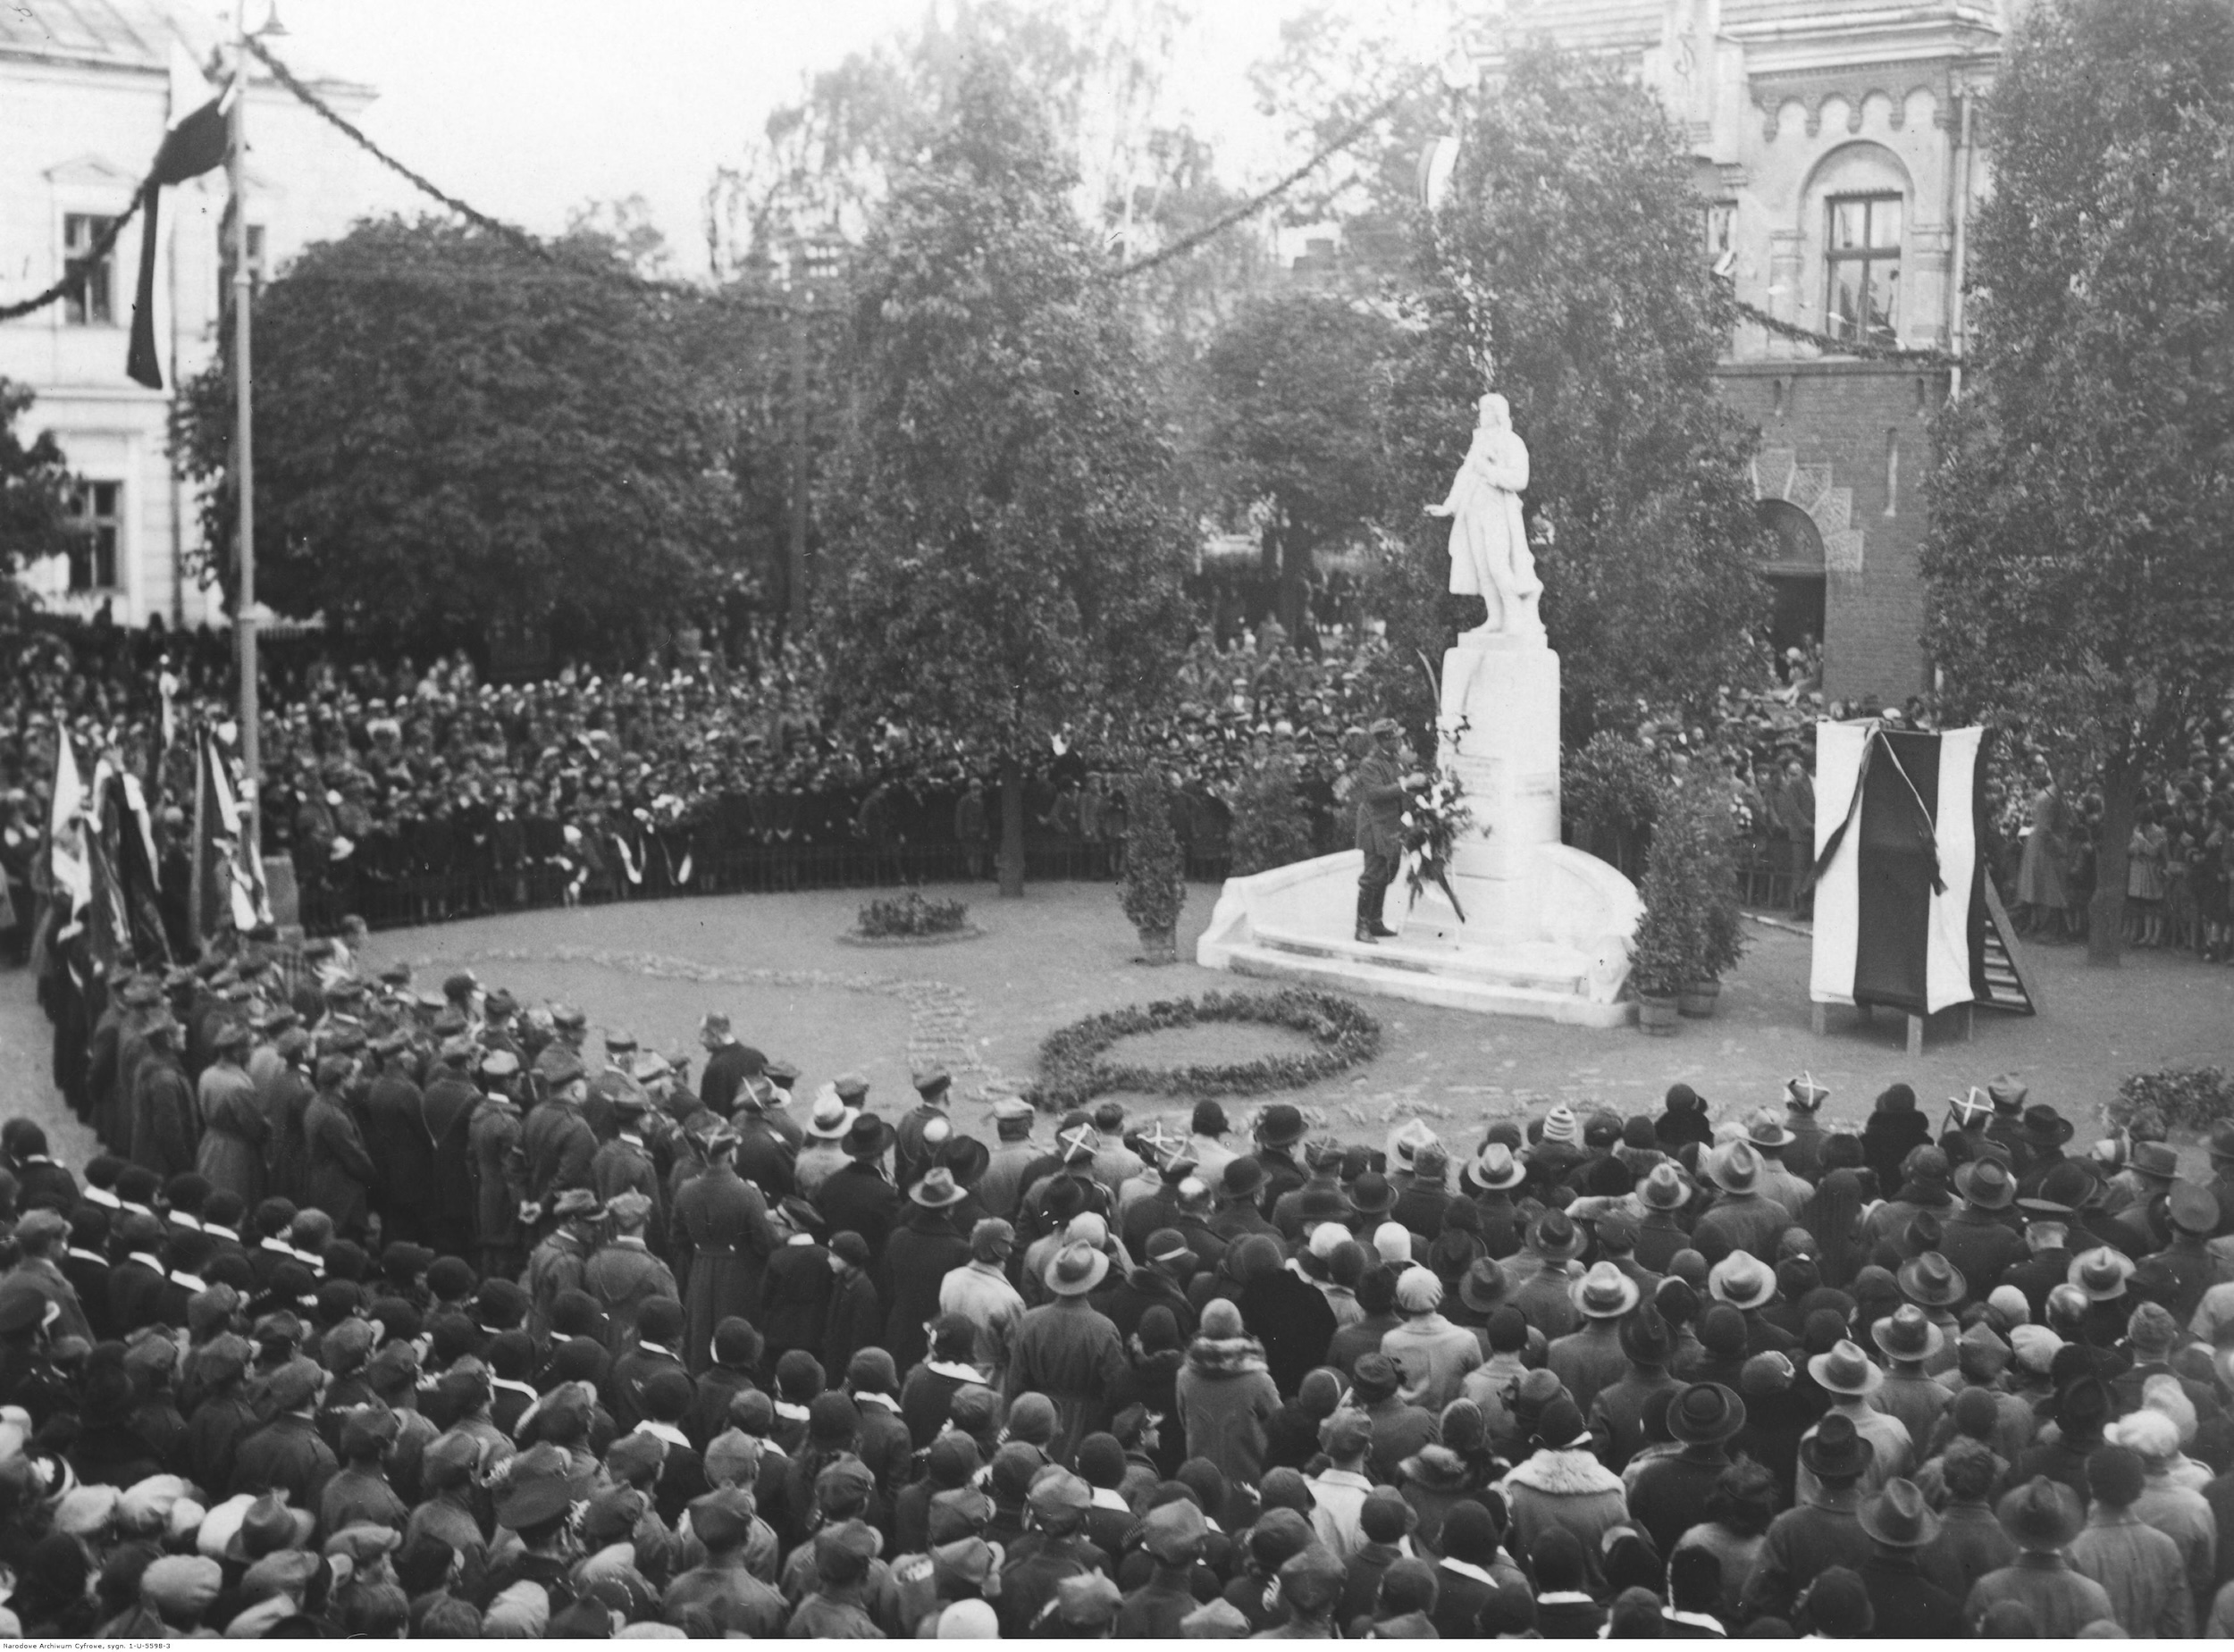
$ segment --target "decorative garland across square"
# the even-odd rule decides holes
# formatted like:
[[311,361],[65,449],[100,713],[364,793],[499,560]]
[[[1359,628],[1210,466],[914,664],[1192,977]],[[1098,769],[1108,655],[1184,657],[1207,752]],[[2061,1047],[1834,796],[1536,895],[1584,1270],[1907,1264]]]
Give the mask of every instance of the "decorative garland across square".
[[[1340,996],[1297,988],[1267,995],[1212,993],[1195,998],[1155,1001],[1093,1016],[1055,1030],[1039,1046],[1040,1079],[1026,1094],[1039,1107],[1056,1113],[1085,1104],[1096,1095],[1115,1091],[1193,1096],[1255,1094],[1303,1087],[1373,1059],[1381,1051],[1382,1026],[1373,1015]],[[1155,1068],[1102,1060],[1103,1052],[1126,1037],[1203,1023],[1256,1023],[1282,1027],[1308,1035],[1319,1047],[1306,1054],[1269,1054],[1249,1061]]]

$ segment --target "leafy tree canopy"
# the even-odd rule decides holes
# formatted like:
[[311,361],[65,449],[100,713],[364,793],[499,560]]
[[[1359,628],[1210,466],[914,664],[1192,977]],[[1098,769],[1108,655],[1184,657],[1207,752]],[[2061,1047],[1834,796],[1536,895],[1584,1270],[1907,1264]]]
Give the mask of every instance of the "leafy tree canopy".
[[[1071,180],[1029,95],[999,63],[983,59],[961,79],[920,164],[899,180],[856,264],[845,379],[853,392],[843,434],[818,491],[825,547],[818,583],[818,633],[857,715],[953,730],[1012,765],[1071,722],[1156,703],[1188,631],[1179,584],[1189,547],[1189,529],[1165,491],[1172,457],[1123,314],[1108,285],[1091,281],[1096,254],[1063,197]],[[1012,848],[1020,848],[1020,788],[1003,797]]]
[[1586,62],[1538,46],[1516,54],[1504,86],[1481,98],[1465,133],[1450,197],[1432,224],[1420,225],[1425,325],[1398,370],[1389,407],[1389,524],[1411,544],[1384,593],[1396,641],[1438,658],[1456,619],[1478,620],[1452,613],[1446,526],[1418,513],[1442,497],[1466,447],[1482,384],[1474,353],[1486,329],[1496,379],[1533,460],[1526,504],[1546,590],[1541,611],[1562,661],[1566,741],[1577,746],[1602,722],[1633,715],[1636,704],[1705,703],[1717,686],[1759,672],[1766,592],[1753,566],[1759,532],[1747,467],[1757,433],[1717,398],[1711,375],[1734,316],[1729,294],[1700,258],[1689,160],[1650,94]]
[[74,479],[51,432],[42,432],[27,441],[16,427],[35,399],[30,389],[0,377],[0,573],[14,574],[44,558],[66,552],[77,542],[70,508]]
[[1976,223],[1970,389],[1937,420],[1940,464],[1929,484],[1933,526],[1921,562],[1931,596],[1928,642],[1957,711],[2014,726],[2055,754],[2068,779],[2095,779],[2103,790],[2096,919],[2089,931],[2096,957],[2115,957],[2135,789],[2153,768],[2180,758],[2201,718],[2234,681],[2234,11],[2220,0],[2040,0],[2016,37],[1991,98],[1996,183]]
[[[692,302],[642,288],[602,244],[568,241],[550,259],[475,230],[390,219],[309,248],[262,295],[255,319],[258,597],[285,613],[323,612],[352,632],[407,649],[485,642],[493,616],[544,632],[560,648],[605,658],[626,655],[662,621],[691,608],[732,528],[735,495],[681,323]],[[182,395],[176,434],[183,469],[204,484],[207,544],[230,545],[233,507],[225,485],[234,408],[228,352]],[[231,558],[217,556],[215,571],[231,590]]]

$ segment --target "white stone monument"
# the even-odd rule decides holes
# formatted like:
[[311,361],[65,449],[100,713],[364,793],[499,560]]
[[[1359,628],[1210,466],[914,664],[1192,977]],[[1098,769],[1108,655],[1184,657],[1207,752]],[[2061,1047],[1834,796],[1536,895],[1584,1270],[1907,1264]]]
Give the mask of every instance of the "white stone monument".
[[1527,544],[1519,500],[1529,479],[1527,449],[1509,427],[1503,397],[1484,396],[1474,439],[1447,499],[1430,514],[1451,518],[1452,591],[1482,595],[1488,616],[1445,654],[1440,687],[1440,766],[1459,779],[1472,822],[1453,849],[1448,869],[1451,900],[1430,885],[1415,902],[1401,873],[1395,889],[1397,939],[1375,943],[1353,938],[1359,853],[1355,850],[1228,882],[1197,949],[1197,962],[1210,967],[1477,1010],[1602,1027],[1625,1023],[1629,941],[1642,910],[1634,886],[1615,867],[1559,842],[1560,678],[1558,656],[1549,647],[1536,606],[1541,589]]

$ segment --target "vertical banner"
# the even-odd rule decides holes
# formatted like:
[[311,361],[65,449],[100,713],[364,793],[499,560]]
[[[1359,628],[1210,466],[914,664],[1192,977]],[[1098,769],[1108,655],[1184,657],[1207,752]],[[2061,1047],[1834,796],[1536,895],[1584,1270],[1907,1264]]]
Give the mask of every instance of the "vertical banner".
[[73,925],[92,898],[92,876],[86,844],[88,829],[88,794],[66,728],[57,728],[57,749],[48,833],[48,852],[52,887],[66,893],[69,903],[69,923]]
[[197,737],[192,910],[197,940],[205,943],[225,929],[244,933],[274,921],[258,846],[248,837],[246,817],[235,792],[223,744],[213,731],[203,728]]

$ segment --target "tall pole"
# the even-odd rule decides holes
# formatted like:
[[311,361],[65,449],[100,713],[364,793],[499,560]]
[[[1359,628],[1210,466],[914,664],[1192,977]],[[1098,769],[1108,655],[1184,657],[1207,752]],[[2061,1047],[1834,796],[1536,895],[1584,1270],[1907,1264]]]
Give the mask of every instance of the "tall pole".
[[809,268],[804,245],[793,248],[790,302],[790,439],[792,449],[792,491],[787,569],[787,632],[794,639],[803,635],[807,623],[807,586],[806,557],[808,511],[807,493],[808,474],[806,388]]
[[236,419],[232,459],[238,531],[238,577],[234,615],[239,688],[239,724],[244,776],[241,799],[245,843],[260,845],[261,769],[257,639],[256,626],[253,443],[252,439],[251,323],[253,278],[249,262],[248,205],[246,170],[247,133],[246,116],[249,90],[247,0],[235,0],[236,31],[233,96],[230,117],[228,177],[232,206],[232,294],[235,355]]

